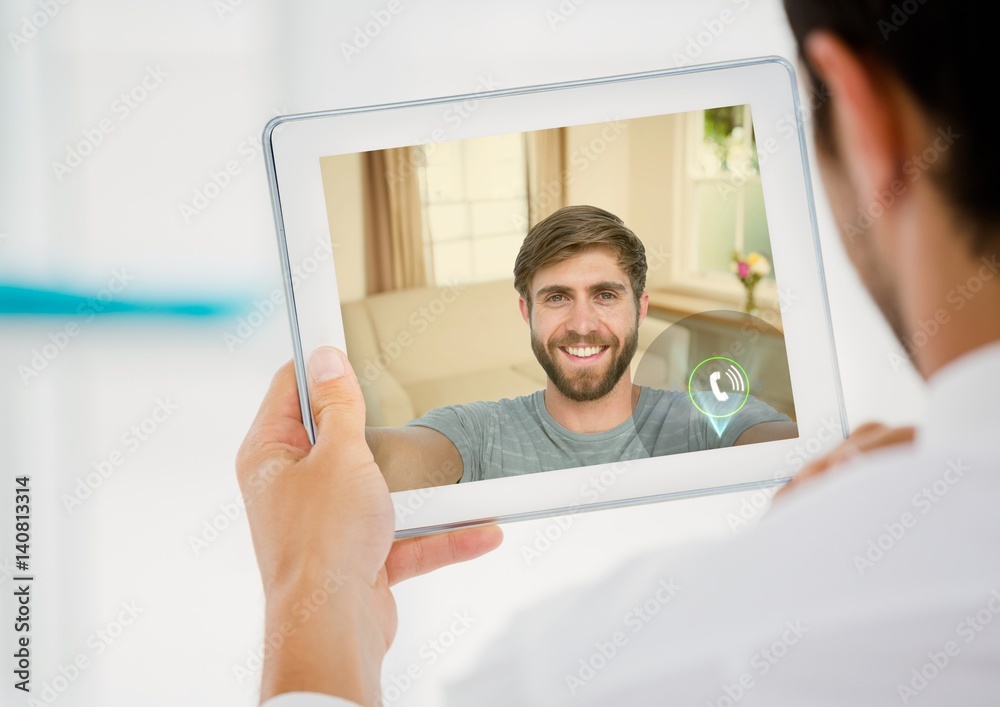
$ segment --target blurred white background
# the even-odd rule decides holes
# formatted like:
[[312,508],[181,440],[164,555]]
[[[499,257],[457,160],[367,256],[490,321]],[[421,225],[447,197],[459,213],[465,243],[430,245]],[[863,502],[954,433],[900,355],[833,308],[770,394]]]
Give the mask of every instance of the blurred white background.
[[[258,135],[273,114],[336,108],[469,92],[485,74],[510,87],[671,67],[683,56],[697,63],[772,54],[795,58],[782,11],[776,0],[645,1],[517,0],[501,3],[278,0],[177,0],[166,2],[11,0],[0,5],[0,78],[4,99],[0,105],[0,285],[63,289],[94,297],[116,281],[116,301],[220,304],[216,315],[0,315],[0,467],[5,471],[0,500],[0,594],[4,705],[29,704],[11,685],[13,476],[33,477],[33,681],[36,700],[64,705],[254,704],[262,633],[259,581],[233,470],[233,457],[272,373],[291,353],[285,312],[274,312],[246,343],[230,351],[223,340],[253,304],[281,283]],[[507,526],[505,545],[489,557],[399,586],[400,630],[383,670],[388,704],[436,704],[444,680],[475,662],[476,653],[523,605],[544,594],[563,591],[650,547],[679,548],[696,540],[732,536],[725,518],[746,499],[730,496],[590,514],[559,525],[550,520]],[[872,418],[897,423],[919,420],[924,400],[914,372],[891,358],[900,351],[847,266],[820,190],[820,229],[847,409],[852,427]],[[237,165],[229,182],[192,215],[196,194],[232,161]],[[87,474],[102,466],[113,471],[77,505],[64,502]],[[359,52],[344,53],[374,15],[392,17]],[[55,340],[65,343],[36,375],[24,374],[35,353]],[[696,39],[725,9],[736,18],[707,43]],[[557,537],[537,560],[524,553],[546,533]],[[451,634],[456,611],[473,620],[463,635]],[[397,678],[415,663],[422,676],[409,685]],[[205,528],[229,523],[216,537]],[[82,654],[86,668],[69,668]]]

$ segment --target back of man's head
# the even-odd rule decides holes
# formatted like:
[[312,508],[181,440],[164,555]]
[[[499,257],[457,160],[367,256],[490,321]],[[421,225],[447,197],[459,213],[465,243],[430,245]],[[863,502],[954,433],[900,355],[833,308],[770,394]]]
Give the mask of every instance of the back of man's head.
[[618,216],[597,207],[588,205],[570,205],[557,210],[530,229],[515,260],[514,271],[514,287],[531,307],[530,286],[535,273],[542,267],[563,261],[589,248],[607,246],[616,252],[619,265],[628,276],[637,303],[645,289],[647,263],[643,244]]
[[[1000,131],[994,126],[992,111],[986,109],[995,81],[984,72],[996,63],[993,55],[998,12],[996,3],[943,2],[939,0],[866,0],[854,3],[841,0],[784,0],[787,16],[818,95],[826,96],[826,88],[813,71],[802,51],[809,34],[823,29],[837,36],[871,67],[895,75],[919,104],[932,125],[962,136],[951,144],[946,155],[937,155],[927,174],[952,205],[955,215],[971,227],[971,254],[979,255],[999,246],[1000,202],[995,193],[996,175],[993,160],[1000,152]],[[815,129],[819,145],[831,153],[837,153],[827,102],[819,99],[814,107]]]

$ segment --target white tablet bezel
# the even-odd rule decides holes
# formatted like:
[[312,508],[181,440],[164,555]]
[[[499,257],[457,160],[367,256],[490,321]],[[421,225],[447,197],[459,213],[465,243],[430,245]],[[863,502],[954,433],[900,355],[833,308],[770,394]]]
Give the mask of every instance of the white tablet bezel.
[[803,464],[840,442],[848,432],[839,378],[806,155],[803,124],[793,67],[780,56],[747,60],[407,102],[276,117],[265,126],[263,141],[293,339],[293,352],[303,415],[311,440],[314,436],[304,369],[305,354],[325,344],[346,350],[320,165],[320,157],[427,143],[683,112],[749,103],[753,120],[799,434],[793,439],[393,493],[398,538],[487,522],[517,520],[734,490],[773,486],[786,482]]

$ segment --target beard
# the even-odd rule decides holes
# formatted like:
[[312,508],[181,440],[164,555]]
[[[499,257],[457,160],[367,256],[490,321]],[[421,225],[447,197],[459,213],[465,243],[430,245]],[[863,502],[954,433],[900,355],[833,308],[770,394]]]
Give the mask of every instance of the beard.
[[891,329],[895,337],[910,357],[914,355],[907,337],[913,332],[908,332],[904,320],[896,289],[892,284],[892,278],[874,252],[870,231],[866,227],[862,236],[857,239],[861,242],[852,244],[848,249],[850,259],[865,287]]
[[[628,369],[638,347],[638,321],[627,335],[622,345],[616,340],[603,339],[596,335],[567,337],[544,344],[531,329],[531,345],[536,358],[559,392],[567,398],[577,402],[587,402],[597,400],[607,395],[616,385]],[[558,359],[563,355],[560,346],[607,346],[610,361],[603,366],[603,372],[598,366],[567,370],[568,363],[563,363]]]

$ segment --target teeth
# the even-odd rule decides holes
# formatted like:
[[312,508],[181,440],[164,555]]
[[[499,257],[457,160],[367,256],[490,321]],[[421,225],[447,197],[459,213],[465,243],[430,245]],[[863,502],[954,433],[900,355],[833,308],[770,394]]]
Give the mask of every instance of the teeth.
[[567,351],[572,355],[578,357],[588,357],[594,355],[602,350],[603,347],[595,346],[589,347],[567,347]]

